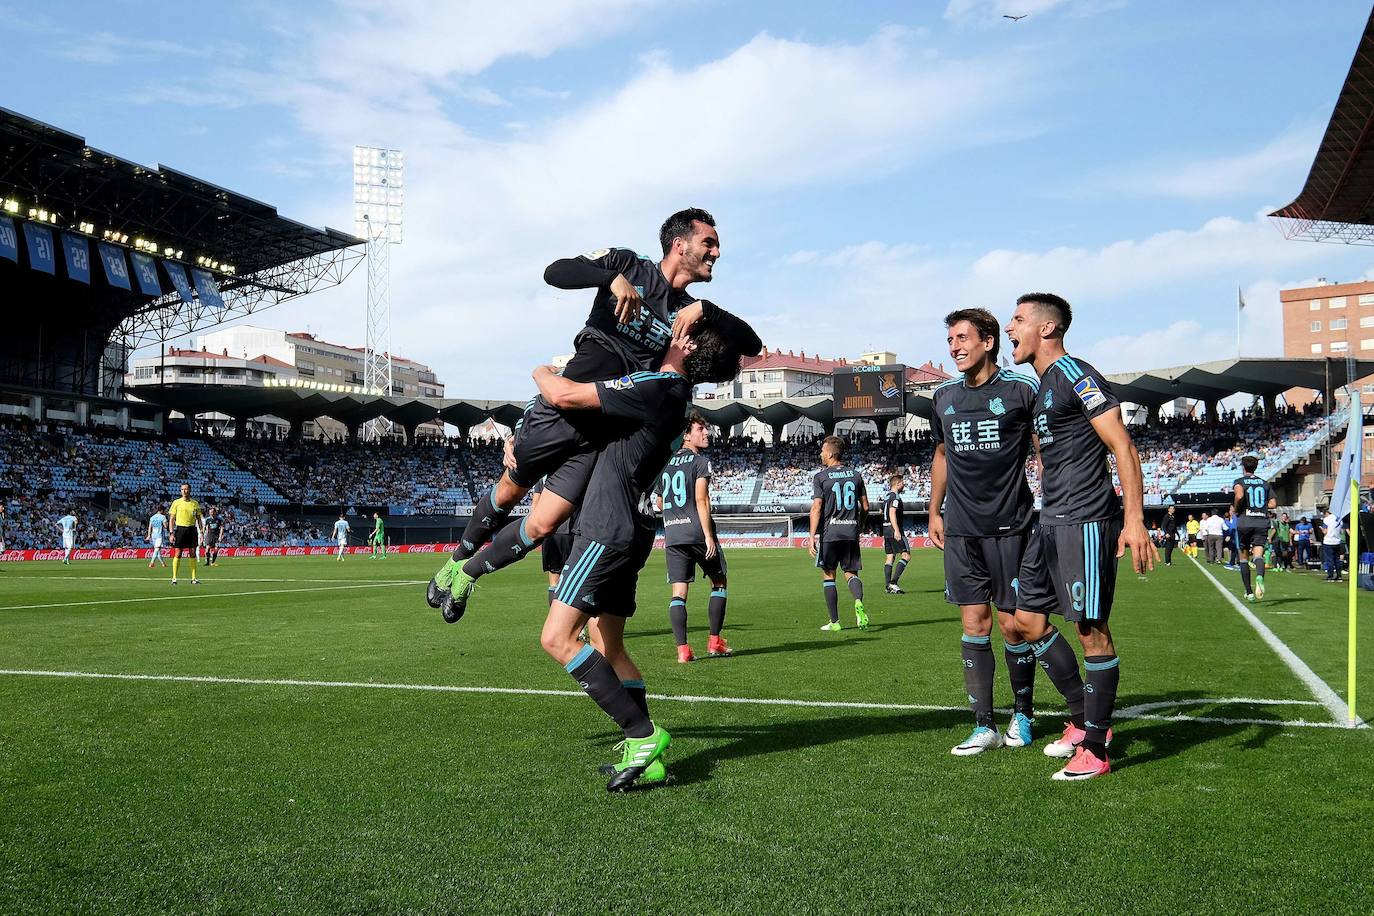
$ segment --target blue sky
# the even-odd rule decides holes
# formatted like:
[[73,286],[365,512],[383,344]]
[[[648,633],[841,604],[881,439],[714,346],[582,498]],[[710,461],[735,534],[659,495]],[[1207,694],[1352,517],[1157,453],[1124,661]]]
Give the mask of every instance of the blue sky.
[[[1191,3],[1096,0],[953,0],[892,4],[587,2],[424,3],[408,0],[203,5],[111,2],[0,7],[10,81],[2,105],[85,136],[92,145],[142,163],[163,163],[276,205],[285,216],[351,230],[351,146],[357,142],[406,150],[407,236],[392,258],[395,351],[434,365],[454,395],[517,398],[529,390],[528,368],[570,348],[588,297],[544,288],[541,270],[550,259],[615,244],[652,252],[660,220],[678,206],[703,206],[717,215],[724,251],[712,285],[693,289],[754,320],[768,345],[843,356],[881,345],[911,363],[946,360],[941,316],[950,308],[982,304],[1004,317],[1018,292],[1043,288],[1063,293],[1077,308],[1069,348],[1109,371],[1151,368],[1234,355],[1236,285],[1246,290],[1244,353],[1269,356],[1282,351],[1277,290],[1322,276],[1349,281],[1371,273],[1369,249],[1285,242],[1263,214],[1288,202],[1300,188],[1369,12],[1368,3]],[[361,344],[366,281],[360,270],[342,287],[261,313],[256,322]]]

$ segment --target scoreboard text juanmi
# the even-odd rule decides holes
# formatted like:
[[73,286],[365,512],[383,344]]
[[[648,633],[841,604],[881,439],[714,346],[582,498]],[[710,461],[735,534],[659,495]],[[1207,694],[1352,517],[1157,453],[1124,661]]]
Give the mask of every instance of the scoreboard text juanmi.
[[906,414],[905,389],[906,366],[902,365],[867,365],[834,370],[832,377],[834,401],[833,412],[834,419],[895,418]]

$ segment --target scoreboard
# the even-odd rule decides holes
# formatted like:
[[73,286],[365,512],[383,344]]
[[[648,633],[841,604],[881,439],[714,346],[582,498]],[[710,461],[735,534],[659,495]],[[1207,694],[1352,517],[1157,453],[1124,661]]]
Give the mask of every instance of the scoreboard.
[[896,418],[906,414],[905,395],[906,366],[902,365],[882,365],[878,366],[859,366],[835,370],[832,375],[834,401],[833,416],[836,420],[853,419]]

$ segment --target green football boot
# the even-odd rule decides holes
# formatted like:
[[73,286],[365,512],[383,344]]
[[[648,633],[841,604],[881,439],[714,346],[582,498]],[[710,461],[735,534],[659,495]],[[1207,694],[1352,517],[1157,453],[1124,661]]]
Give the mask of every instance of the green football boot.
[[837,621],[827,623],[820,628],[821,631],[830,632],[839,632],[842,628],[841,624]]
[[452,580],[450,590],[444,593],[441,600],[440,609],[445,623],[456,623],[464,615],[468,601],[475,587],[475,578],[463,572],[460,567]]
[[428,584],[426,599],[429,606],[436,609],[440,607],[445,593],[450,590],[453,577],[461,567],[461,563],[450,558],[432,578]]
[[646,775],[649,766],[658,760],[671,743],[671,736],[666,730],[656,724],[651,735],[643,738],[625,738],[622,760],[614,766],[614,772],[606,787],[608,792],[620,792],[629,790],[642,776]]
[[862,600],[856,600],[854,604],[854,610],[856,617],[858,629],[868,630],[870,622],[865,610]]
[[[647,785],[663,783],[667,778],[667,773],[663,758],[659,757],[649,764],[637,781],[636,785]],[[597,769],[600,774],[606,776],[613,776],[617,772],[615,763],[604,763]],[[622,743],[616,745],[617,749],[621,748]]]
[[1256,599],[1262,600],[1265,595],[1265,587],[1264,578],[1262,575],[1255,578],[1255,592],[1254,592]]

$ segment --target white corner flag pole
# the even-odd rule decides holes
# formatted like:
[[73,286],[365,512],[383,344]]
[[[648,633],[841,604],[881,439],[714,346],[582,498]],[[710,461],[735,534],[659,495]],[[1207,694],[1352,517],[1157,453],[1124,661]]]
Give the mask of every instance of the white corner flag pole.
[[1329,511],[1337,520],[1347,511],[1350,518],[1347,552],[1355,561],[1349,564],[1347,704],[1349,709],[1349,723],[1353,728],[1359,721],[1356,710],[1357,612],[1358,568],[1358,522],[1360,511],[1359,491],[1362,471],[1363,414],[1359,387],[1352,384],[1350,398],[1351,412],[1338,474],[1333,491]]

